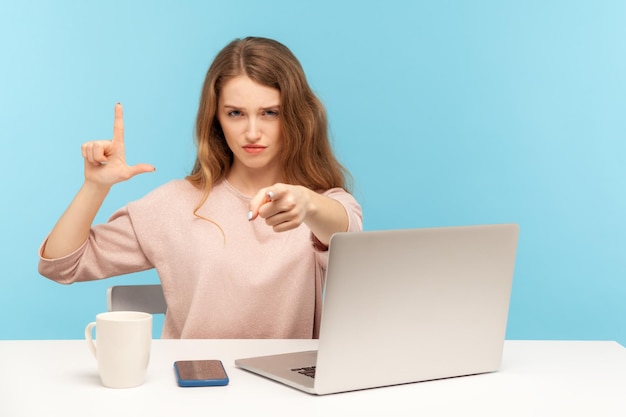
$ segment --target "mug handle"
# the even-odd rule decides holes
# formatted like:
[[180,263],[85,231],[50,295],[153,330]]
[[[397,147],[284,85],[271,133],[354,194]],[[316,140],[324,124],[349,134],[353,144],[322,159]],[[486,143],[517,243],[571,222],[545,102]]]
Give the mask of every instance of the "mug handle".
[[93,341],[92,332],[93,328],[96,326],[96,322],[91,322],[86,326],[85,331],[85,338],[90,349],[94,357],[97,358],[96,349],[96,347]]

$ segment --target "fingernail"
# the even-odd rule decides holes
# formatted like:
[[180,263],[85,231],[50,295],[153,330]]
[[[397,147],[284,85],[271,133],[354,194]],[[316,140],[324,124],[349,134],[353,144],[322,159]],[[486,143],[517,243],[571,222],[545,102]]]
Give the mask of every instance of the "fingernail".
[[251,211],[249,211],[247,217],[249,222],[250,221],[252,220],[253,212]]

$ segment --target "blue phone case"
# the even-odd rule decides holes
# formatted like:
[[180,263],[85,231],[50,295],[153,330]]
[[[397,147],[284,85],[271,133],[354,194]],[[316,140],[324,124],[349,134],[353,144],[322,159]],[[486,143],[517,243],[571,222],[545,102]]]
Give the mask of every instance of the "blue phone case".
[[175,361],[174,368],[178,385],[182,387],[222,386],[229,384],[229,379],[221,361],[217,360],[190,360],[186,361]]

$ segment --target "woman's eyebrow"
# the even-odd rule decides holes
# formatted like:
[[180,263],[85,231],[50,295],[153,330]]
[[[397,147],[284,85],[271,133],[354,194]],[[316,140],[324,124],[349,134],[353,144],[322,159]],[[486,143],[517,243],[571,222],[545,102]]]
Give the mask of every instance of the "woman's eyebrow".
[[[280,108],[280,104],[276,104],[274,105],[262,106],[258,108],[261,110],[275,109]],[[231,104],[224,104],[223,106],[224,108],[228,108],[239,109],[244,108],[243,106],[239,106]]]

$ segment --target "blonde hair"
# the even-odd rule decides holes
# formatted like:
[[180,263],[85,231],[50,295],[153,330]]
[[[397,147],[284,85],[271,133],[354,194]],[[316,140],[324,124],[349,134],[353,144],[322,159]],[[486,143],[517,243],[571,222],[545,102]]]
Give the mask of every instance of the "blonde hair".
[[334,156],[330,145],[326,112],[322,104],[310,88],[300,63],[288,48],[275,40],[256,37],[248,37],[243,39],[235,39],[219,52],[207,72],[202,90],[196,122],[196,137],[197,155],[192,171],[186,178],[191,183],[204,191],[203,197],[194,211],[195,215],[206,200],[213,186],[226,178],[233,161],[233,154],[227,144],[216,114],[219,95],[224,85],[231,79],[244,74],[259,84],[277,89],[280,93],[281,107],[280,111],[282,151],[279,157],[284,182],[296,185],[301,185],[318,192],[337,187],[348,189],[347,181],[349,174]]

